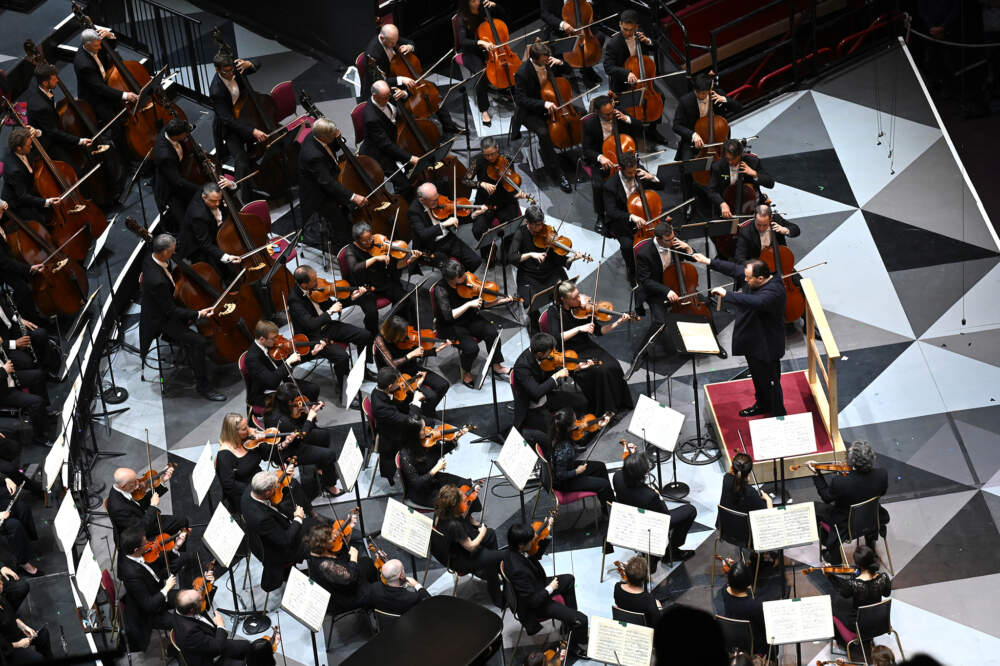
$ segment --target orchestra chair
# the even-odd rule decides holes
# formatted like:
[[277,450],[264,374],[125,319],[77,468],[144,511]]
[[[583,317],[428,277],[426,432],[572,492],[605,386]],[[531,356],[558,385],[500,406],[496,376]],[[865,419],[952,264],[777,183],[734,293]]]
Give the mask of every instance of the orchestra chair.
[[403,488],[403,497],[402,501],[406,506],[422,513],[434,513],[434,507],[430,506],[424,506],[416,503],[406,497],[406,482],[401,470],[401,454],[397,452],[395,459],[396,468]]
[[715,617],[722,631],[724,644],[728,653],[738,650],[750,655],[754,655],[753,634],[750,620],[746,620],[729,618],[725,616],[716,614]]
[[355,136],[355,147],[358,148],[365,138],[365,131],[364,127],[363,114],[368,102],[366,101],[361,101],[351,112],[351,118]]
[[291,81],[284,81],[276,85],[271,89],[270,94],[274,102],[275,108],[275,122],[280,123],[286,118],[295,114],[297,106],[297,100],[295,88]]
[[451,22],[453,41],[453,47],[455,55],[452,61],[454,67],[458,67],[458,75],[452,75],[452,77],[458,80],[462,80],[471,74],[465,67],[464,60],[460,47],[460,19],[457,13],[452,16]]
[[[720,540],[738,548],[742,560],[744,549],[753,552],[752,537],[748,513],[738,512],[718,504],[717,531],[713,546],[711,585],[713,590],[716,571],[716,562],[718,558],[718,545]],[[756,560],[753,584],[750,589],[752,593],[756,593],[760,561],[760,557],[756,556]]]
[[646,619],[644,614],[624,609],[612,604],[612,615],[613,619],[620,622],[624,622],[641,626],[647,626]]
[[402,615],[395,614],[377,609],[373,609],[377,632],[380,633],[384,630],[391,628]]
[[176,652],[180,666],[187,666],[187,661],[184,656],[177,643],[175,637],[175,633],[174,629],[170,629],[168,635],[170,644]]
[[[868,651],[865,647],[865,643],[869,643],[876,637],[891,634],[895,637],[901,660],[906,660],[898,633],[891,625],[890,619],[891,609],[891,598],[886,598],[876,603],[858,607],[855,628],[855,637],[847,642],[847,654],[849,659],[851,654],[851,646],[856,644],[860,647],[865,664],[868,665]],[[835,618],[835,628],[841,629],[843,625]]]
[[[272,221],[267,200],[259,199],[250,202],[246,204],[241,208],[240,212],[256,216],[265,223],[267,232],[270,233]],[[289,258],[294,255],[291,252]]]
[[[342,612],[338,614],[333,614],[328,611],[324,618],[323,625],[324,637],[327,654],[334,647],[331,643],[334,626],[336,622],[347,617],[358,615],[363,615],[367,617],[369,627],[374,629],[375,623],[368,609],[362,607]],[[329,631],[326,630],[326,621],[329,617]]]
[[[521,626],[511,656],[511,662],[516,663],[516,653],[524,633],[533,636],[541,630],[542,626],[540,622],[544,620],[551,620],[553,624],[553,629],[558,630],[555,618],[538,618],[534,626],[530,629],[525,626],[519,615],[517,604],[517,597],[514,588],[506,574],[504,562],[500,562],[500,568],[502,587],[505,602],[505,606],[501,616],[502,623],[508,609]],[[554,594],[551,598],[555,602],[565,605],[564,598],[559,594]]]
[[[584,510],[586,506],[586,501],[589,497],[594,499],[594,526],[598,525],[600,521],[600,501],[596,492],[592,491],[561,491],[553,488],[552,483],[553,475],[550,463],[545,457],[542,448],[539,444],[535,444],[535,451],[542,462],[545,466],[547,474],[542,474],[541,487],[553,497],[557,511],[562,506],[569,505],[580,501]],[[570,529],[576,526],[583,512],[581,510]],[[553,533],[555,529],[555,519],[552,528]],[[538,496],[536,494],[536,505]]]
[[[576,167],[572,185],[574,194],[580,181],[581,183],[581,174],[586,174],[586,180],[589,184],[593,171],[593,167],[589,165],[584,161],[581,147],[580,155],[576,161]],[[581,117],[581,125],[589,120],[595,114],[590,112]]]
[[366,91],[364,89],[364,85],[367,80],[368,74],[367,70],[368,64],[366,52],[362,51],[356,57],[354,61],[355,68],[357,69],[361,83],[361,99],[364,99]]
[[[243,352],[238,359],[238,367],[246,389],[245,395],[249,397],[249,380],[246,362],[246,356],[247,352]],[[262,418],[264,411],[264,406],[252,405],[247,399],[246,404],[246,412],[248,419],[258,418]]]
[[[432,556],[452,575],[454,580],[452,596],[457,596],[457,590],[460,578],[465,575],[471,575],[473,572],[466,571],[460,572],[451,566],[450,559],[450,551],[442,533],[434,527],[432,527],[429,549]],[[421,584],[425,585],[430,566],[430,559],[428,558],[427,563]]]
[[[346,250],[349,245],[345,245],[337,252],[337,262],[344,280],[350,281],[350,272],[348,266],[346,255]],[[393,304],[392,301],[384,296],[376,296],[376,307],[380,310]]]
[[[437,332],[436,317],[437,310],[435,293],[435,289],[441,280],[439,280],[432,284],[428,291],[429,295],[433,322],[433,327],[436,333]],[[482,340],[476,336],[472,336],[478,345]],[[484,367],[484,372],[488,371]],[[512,379],[512,373],[511,376],[511,381]]]
[[539,331],[546,333],[551,333],[551,328],[549,324],[549,309],[545,309],[539,317]]
[[[101,576],[101,587],[104,591],[110,610],[111,615],[110,622],[110,639],[113,644],[117,644],[118,637],[120,633],[122,620],[118,602],[118,592],[115,580],[110,572],[106,569],[102,569]],[[112,558],[112,564],[116,560]]]
[[881,537],[884,543],[891,576],[895,576],[887,536],[882,535],[882,527],[880,519],[880,506],[879,497],[875,496],[867,500],[851,505],[849,511],[846,541],[854,541],[856,547],[862,536],[875,548],[875,542]]
[[[373,456],[377,464],[380,455],[379,448],[379,437],[376,430],[373,412],[373,407],[370,394],[362,397],[362,408],[367,419],[369,431],[370,439],[373,445],[367,449],[362,469],[367,469]],[[367,496],[370,497],[374,482],[375,473],[374,470],[369,487]]]

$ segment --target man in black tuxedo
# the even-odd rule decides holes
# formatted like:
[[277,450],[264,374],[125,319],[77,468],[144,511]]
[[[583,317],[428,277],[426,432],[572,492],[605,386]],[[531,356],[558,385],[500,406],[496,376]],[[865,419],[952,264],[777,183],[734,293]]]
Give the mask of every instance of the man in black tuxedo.
[[[219,159],[225,161],[231,156],[234,161],[234,170],[237,181],[251,173],[251,163],[247,149],[248,144],[265,141],[268,137],[263,131],[236,117],[235,104],[242,97],[246,96],[247,92],[240,78],[235,73],[247,74],[256,71],[258,66],[249,60],[235,59],[226,53],[218,53],[213,59],[216,74],[211,81],[209,93],[214,113],[213,127],[213,138]],[[247,179],[241,186],[241,197],[248,202],[252,197],[251,179]]]
[[[416,249],[400,260],[387,254],[372,254],[373,242],[373,230],[367,222],[359,222],[352,226],[352,242],[343,247],[343,257],[346,268],[343,272],[344,276],[356,290],[363,290],[353,301],[360,306],[364,314],[364,327],[375,339],[379,334],[379,322],[377,298],[385,298],[393,304],[401,302],[406,294],[401,279],[401,272],[417,260],[422,253]],[[412,310],[412,303],[408,303],[405,307],[406,317]]]
[[[118,468],[114,474],[114,483],[107,500],[107,510],[116,535],[119,539],[126,529],[135,526],[142,526],[144,535],[151,538],[161,533],[173,534],[188,526],[188,517],[162,514],[158,508],[161,496],[168,492],[167,484],[172,476],[174,467],[168,467],[160,476],[160,485],[155,487],[152,493],[148,492],[148,482],[144,489],[135,470],[128,468]],[[133,500],[133,492],[140,489],[146,490],[145,495],[141,500]]]
[[550,373],[542,370],[540,363],[556,349],[556,339],[548,333],[540,332],[531,336],[529,347],[519,355],[511,371],[513,375],[512,388],[514,403],[514,425],[525,439],[533,443],[548,443],[548,428],[552,413],[567,406],[579,414],[586,412],[587,398],[581,394],[560,389],[560,381],[569,377],[569,371],[564,367]]
[[[737,236],[737,241],[734,257],[737,264],[761,256],[763,249],[771,249],[772,230],[774,237],[779,245],[787,246],[787,238],[793,238],[800,235],[800,227],[794,223],[786,220],[773,213],[770,206],[766,204],[761,204],[756,207],[754,223],[743,223]],[[786,266],[782,268],[789,271],[791,266]],[[793,280],[798,280],[800,276],[794,276]]]
[[[638,225],[648,222],[641,216],[630,213],[628,209],[628,198],[638,190],[640,179],[643,190],[662,190],[664,185],[655,175],[639,167],[637,157],[633,154],[622,155],[618,174],[608,179],[604,186],[603,192],[606,220],[604,234],[618,241],[621,255],[625,263],[627,279],[632,286],[636,285],[636,263],[633,245],[633,238]],[[637,312],[641,315],[642,303],[637,300]]]
[[40,136],[40,130],[32,130],[16,126],[8,136],[8,150],[3,159],[3,186],[0,196],[9,206],[10,210],[24,221],[33,220],[44,225],[48,219],[46,209],[58,203],[58,198],[41,198],[35,191],[33,179],[34,172],[30,157],[33,148],[31,138],[34,131],[36,136]]
[[422,422],[423,417],[421,409],[424,396],[419,390],[414,391],[410,403],[396,401],[388,389],[399,376],[393,368],[387,366],[379,369],[376,381],[376,389],[371,392],[373,422],[379,439],[379,451],[380,473],[393,485],[396,472],[395,457],[406,441],[406,435]]
[[[611,92],[622,93],[630,90],[639,79],[624,66],[630,57],[636,55],[637,49],[641,50],[641,44],[652,46],[651,39],[639,32],[639,15],[635,10],[627,9],[621,12],[619,23],[620,32],[607,40],[604,45],[604,67],[609,79]],[[650,142],[666,145],[667,141],[658,130],[660,118],[646,125],[643,136]]]
[[558,161],[554,145],[549,134],[547,122],[550,113],[555,111],[556,103],[542,99],[542,82],[548,80],[547,64],[554,76],[559,72],[555,69],[564,65],[562,61],[552,56],[550,48],[542,42],[532,44],[529,50],[529,59],[520,66],[514,76],[515,82],[514,98],[517,109],[513,124],[520,123],[536,134],[543,164],[552,178],[565,193],[570,193],[572,188]]
[[261,588],[267,592],[276,590],[284,583],[292,566],[303,559],[300,546],[305,510],[300,506],[295,506],[292,516],[286,515],[269,500],[277,482],[275,473],[271,471],[261,471],[254,475],[241,500],[241,511],[246,523],[246,531],[259,539],[261,552],[256,554],[263,564]]
[[133,92],[123,92],[108,85],[105,81],[106,74],[112,67],[110,57],[102,51],[102,40],[107,39],[110,47],[115,49],[116,39],[112,32],[102,29],[86,29],[81,34],[81,47],[74,56],[73,64],[78,84],[77,96],[93,108],[99,125],[103,125],[112,119],[121,109],[124,103],[135,103],[139,97]]
[[246,656],[251,650],[252,642],[246,639],[230,638],[226,629],[224,619],[217,610],[209,620],[208,614],[200,612],[203,597],[202,592],[192,589],[183,589],[176,594],[175,611],[171,619],[173,625],[174,639],[186,666],[211,666],[216,663],[225,666],[244,666]]
[[43,64],[35,68],[35,80],[37,85],[29,88],[26,94],[27,104],[27,119],[29,125],[42,131],[39,140],[46,151],[53,159],[70,162],[69,151],[74,146],[89,147],[92,143],[91,139],[74,135],[61,129],[59,123],[53,91],[58,87],[59,78],[57,68],[50,64]]
[[300,204],[303,218],[307,223],[317,213],[332,235],[334,248],[342,247],[350,242],[351,214],[349,205],[364,206],[368,203],[366,196],[354,193],[339,182],[340,170],[337,158],[331,145],[340,137],[340,131],[333,122],[325,118],[319,118],[313,125],[311,133],[302,143],[298,159],[299,172]]
[[752,259],[741,265],[719,259],[709,260],[704,254],[696,253],[693,259],[734,279],[745,279],[745,286],[742,292],[726,292],[725,287],[716,287],[710,292],[714,296],[722,296],[724,304],[734,305],[737,311],[732,338],[732,353],[745,355],[753,383],[756,401],[753,405],[740,411],[740,416],[747,417],[765,413],[775,417],[786,415],[781,384],[781,359],[785,352],[785,332],[784,328],[785,290],[782,280],[773,276],[765,263],[759,259]]
[[597,217],[596,231],[604,233],[605,217],[605,208],[603,192],[606,177],[613,163],[602,154],[603,143],[608,137],[613,135],[612,123],[617,124],[620,135],[630,136],[634,139],[641,128],[639,121],[615,108],[608,96],[603,95],[596,98],[593,103],[594,112],[582,124],[582,152],[583,160],[591,168],[591,181],[594,210]]
[[210,401],[225,401],[226,397],[211,388],[207,357],[209,342],[204,336],[190,329],[189,325],[197,320],[209,317],[213,313],[210,307],[197,312],[177,304],[173,296],[175,284],[168,265],[176,249],[176,242],[173,236],[159,233],[152,241],[152,253],[144,259],[141,279],[140,354],[143,364],[152,341],[161,334],[185,348],[196,379],[197,393]]
[[192,129],[190,124],[182,118],[172,118],[157,137],[154,147],[152,159],[154,167],[154,196],[158,209],[162,212],[166,209],[164,217],[164,229],[171,233],[179,233],[186,208],[194,196],[201,191],[201,186],[187,179],[181,172],[182,161],[191,153],[185,145]]
[[[714,114],[725,117],[731,117],[742,109],[742,105],[736,100],[728,97],[712,89],[713,81],[709,75],[702,73],[692,78],[693,90],[681,96],[674,116],[672,129],[680,138],[675,160],[685,160],[693,158],[708,140],[708,137],[702,137],[694,130],[698,120],[707,115],[710,104]],[[685,171],[682,175],[681,183],[683,199],[689,199],[693,192],[693,181],[691,175]]]
[[29,282],[33,275],[43,271],[47,268],[45,264],[37,264],[31,265],[14,255],[8,242],[7,234],[3,228],[5,222],[3,218],[9,206],[5,200],[0,199],[0,284],[5,285],[10,289],[14,303],[20,312],[29,319],[36,322],[43,319],[36,307],[34,300],[34,294]]
[[[467,271],[475,271],[483,262],[482,257],[458,236],[459,218],[454,215],[442,221],[435,218],[431,212],[438,202],[439,194],[437,187],[428,181],[417,188],[417,200],[408,208],[408,219],[415,248],[433,256],[433,260],[436,266],[440,267],[450,258],[456,258]],[[470,215],[474,220],[487,213],[487,207],[483,205]]]
[[[542,41],[547,42],[552,40],[565,39],[564,44],[572,46],[574,42],[565,38],[577,32],[568,23],[562,20],[562,12],[565,0],[541,0],[540,9],[543,26]],[[589,88],[601,83],[601,78],[592,66],[580,68],[579,73],[585,86]],[[591,3],[595,8],[596,13],[596,1]],[[595,12],[594,19],[599,18]]]
[[[390,77],[387,83],[404,89],[412,94],[416,80],[407,76],[390,76],[390,64],[393,56],[414,53],[415,47],[412,41],[400,37],[398,28],[394,24],[387,23],[382,25],[378,34],[371,39],[365,49],[366,65],[363,92],[370,95],[372,84],[377,80],[387,80],[381,76],[378,70]],[[435,114],[442,127],[442,140],[461,132],[446,109],[442,105]],[[375,66],[371,65],[374,60]]]
[[430,597],[430,593],[418,582],[414,578],[406,576],[405,570],[401,561],[396,558],[385,562],[381,569],[381,581],[374,583],[369,586],[367,594],[368,606],[381,611],[398,615],[402,615],[420,602]]
[[405,91],[397,88],[394,92],[385,81],[375,81],[371,87],[371,96],[363,112],[364,139],[361,143],[359,154],[371,157],[379,163],[387,177],[393,174],[391,181],[396,192],[408,200],[412,198],[412,186],[403,171],[397,172],[397,163],[411,167],[418,163],[419,156],[411,155],[396,142],[398,124],[401,122],[395,104],[406,96]]
[[709,198],[719,211],[721,216],[727,218],[741,213],[731,209],[724,199],[724,192],[729,185],[739,182],[751,185],[758,199],[753,203],[764,203],[760,188],[772,188],[776,185],[773,177],[764,170],[760,158],[746,151],[742,142],[730,138],[723,145],[723,159],[715,161],[712,166],[708,194]]
[[[217,183],[207,182],[191,198],[185,210],[177,247],[178,257],[192,263],[205,262],[212,266],[225,280],[234,277],[236,271],[229,267],[240,264],[240,257],[223,252],[217,243],[216,236],[219,228],[226,215],[238,215],[238,211],[224,211],[222,190]],[[227,181],[227,187],[235,187],[232,181]]]
[[[269,351],[275,346],[279,328],[273,322],[262,319],[254,326],[254,341],[245,354],[245,359],[247,390],[247,402],[254,406],[264,406],[267,394],[275,391],[282,382],[289,381],[293,366],[323,351],[327,346],[325,341],[315,344],[308,354],[304,355],[294,352],[282,361],[274,361],[269,355]],[[319,386],[304,379],[295,379],[296,385],[311,402],[315,402],[319,395]]]
[[[518,200],[530,197],[523,191],[514,193],[507,191],[502,183],[497,185],[488,175],[489,168],[497,164],[501,155],[496,138],[487,136],[480,140],[481,153],[472,159],[463,182],[466,186],[475,189],[475,204],[491,207],[491,214],[476,216],[473,225],[473,235],[478,239],[488,232],[494,219],[500,224],[514,220],[522,214]],[[499,236],[504,239],[501,246],[504,254],[509,250],[511,231],[508,227],[506,231],[497,232]],[[479,250],[482,256],[488,256],[489,244]],[[508,163],[513,164],[512,158],[507,157]]]

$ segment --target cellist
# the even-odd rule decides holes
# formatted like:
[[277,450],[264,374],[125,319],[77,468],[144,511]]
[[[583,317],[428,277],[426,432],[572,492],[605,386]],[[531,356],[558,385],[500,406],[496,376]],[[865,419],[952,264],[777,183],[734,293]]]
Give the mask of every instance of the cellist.
[[[247,96],[248,91],[243,88],[240,78],[236,76],[237,71],[242,74],[256,71],[257,65],[249,60],[235,59],[227,53],[219,52],[214,56],[213,61],[216,72],[210,85],[210,97],[214,113],[213,128],[213,138],[218,158],[224,162],[232,155],[234,162],[234,169],[237,180],[245,178],[251,172],[251,161],[247,151],[247,143],[267,141],[267,135],[261,130],[236,117],[236,103]],[[247,179],[241,187],[241,199],[250,200],[252,191],[250,183],[253,179]]]
[[746,151],[742,142],[734,139],[729,139],[723,145],[723,159],[715,161],[711,168],[711,176],[708,195],[712,203],[717,206],[721,216],[727,218],[740,214],[739,210],[731,210],[729,203],[725,199],[725,193],[727,188],[740,182],[752,186],[758,203],[766,202],[759,188],[773,188],[775,184],[774,178],[765,171],[759,157]]
[[[635,10],[627,9],[621,12],[619,23],[619,33],[607,40],[604,46],[604,67],[609,79],[611,91],[622,94],[639,81],[636,75],[624,67],[630,57],[637,55],[641,48],[640,44],[652,45],[651,39],[639,32],[639,15]],[[645,133],[646,139],[652,143],[667,145],[667,141],[658,130],[659,121],[648,123]]]
[[619,173],[604,184],[603,195],[605,208],[606,222],[605,235],[617,239],[622,257],[625,262],[627,277],[631,285],[636,286],[636,263],[633,245],[633,236],[638,224],[646,222],[643,216],[629,212],[629,198],[640,191],[639,181],[642,181],[641,188],[645,190],[662,190],[664,185],[655,175],[639,167],[636,154],[624,154],[621,159]]
[[[473,74],[485,69],[488,50],[492,49],[492,43],[478,38],[477,29],[486,18],[481,6],[485,3],[494,17],[501,20],[506,18],[506,12],[492,0],[457,0],[458,34],[459,50],[466,68]],[[489,112],[489,83],[484,71],[476,80],[475,91],[477,106],[481,114],[481,123],[488,128],[492,122]]]
[[543,100],[542,91],[543,87],[549,80],[549,71],[553,68],[564,68],[564,63],[553,56],[550,48],[545,43],[535,42],[529,48],[529,59],[522,64],[515,74],[515,102],[517,109],[513,125],[522,124],[537,135],[542,163],[553,179],[565,193],[571,193],[572,187],[560,165],[548,128],[548,116],[556,110],[556,102]]
[[[673,121],[672,129],[681,138],[675,158],[680,161],[693,158],[704,145],[706,137],[701,137],[695,130],[696,121],[708,114],[710,104],[714,113],[724,117],[733,115],[742,109],[742,105],[736,100],[728,97],[712,89],[713,85],[712,77],[704,73],[693,76],[692,83],[693,90],[683,95],[679,100]],[[692,178],[689,173],[683,171],[681,180],[682,194],[685,200],[691,197],[693,191]]]
[[[543,24],[543,41],[547,42],[577,34],[577,30],[571,25],[562,19],[563,6],[566,4],[565,0],[540,0],[540,7],[541,17]],[[579,68],[584,86],[588,88],[601,83],[601,78],[592,66]],[[593,6],[597,2],[591,2]],[[572,43],[567,39],[567,43]]]
[[593,113],[582,122],[582,156],[585,163],[591,167],[591,181],[594,210],[597,217],[597,231],[603,233],[606,214],[603,195],[603,187],[614,163],[602,154],[604,142],[615,133],[613,124],[617,124],[619,135],[625,135],[634,138],[640,129],[639,121],[616,108],[609,96],[601,95],[594,99],[592,105]]
[[[792,222],[785,220],[773,212],[770,206],[766,204],[759,204],[756,208],[753,224],[744,224],[738,233],[734,259],[736,263],[742,263],[750,259],[759,258],[764,250],[771,250],[772,230],[779,245],[787,245],[787,238],[793,238],[800,235],[800,229],[798,225]],[[802,278],[797,275],[791,278],[797,282]]]
[[4,200],[0,198],[0,284],[6,285],[11,291],[13,300],[19,311],[33,321],[39,321],[43,319],[35,306],[33,293],[28,281],[35,275],[45,271],[47,267],[43,264],[30,265],[15,255],[11,250],[6,233],[3,228],[3,218],[9,204]]
[[38,138],[46,152],[55,160],[73,163],[69,152],[74,147],[90,147],[92,142],[90,138],[76,136],[61,129],[59,125],[54,92],[59,82],[58,69],[49,63],[36,67],[34,77],[37,85],[27,91],[27,116],[28,124],[42,132]]
[[182,171],[185,160],[194,163],[197,159],[187,141],[193,127],[183,118],[174,118],[159,132],[154,147],[152,159],[154,167],[154,196],[158,209],[161,213],[164,229],[171,233],[179,233],[186,209],[194,196],[201,191],[201,185],[189,179]]

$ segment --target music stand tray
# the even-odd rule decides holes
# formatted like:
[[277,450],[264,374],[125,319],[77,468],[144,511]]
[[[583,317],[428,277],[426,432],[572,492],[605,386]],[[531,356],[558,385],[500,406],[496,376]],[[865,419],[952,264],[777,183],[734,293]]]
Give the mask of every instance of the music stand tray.
[[672,314],[668,312],[666,316],[666,334],[669,335],[679,353],[689,354],[692,364],[692,385],[694,393],[696,436],[678,444],[675,451],[677,457],[690,465],[707,465],[716,461],[722,456],[718,445],[708,433],[702,433],[698,382],[697,378],[696,357],[717,354],[720,347],[715,332],[710,332],[716,347],[715,352],[707,349],[697,350],[690,350],[679,325],[684,323],[701,324],[709,324],[710,320],[704,316]]

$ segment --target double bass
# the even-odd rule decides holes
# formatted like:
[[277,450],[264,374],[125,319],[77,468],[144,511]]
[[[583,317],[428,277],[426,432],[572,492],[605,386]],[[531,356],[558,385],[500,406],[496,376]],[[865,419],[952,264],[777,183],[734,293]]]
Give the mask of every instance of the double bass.
[[576,69],[595,66],[602,59],[602,47],[599,41],[588,26],[593,22],[593,7],[588,0],[568,0],[562,7],[561,18],[577,33],[577,37],[571,50],[563,54],[563,59],[567,64]]
[[626,61],[624,67],[641,82],[637,84],[641,90],[640,98],[637,104],[626,109],[626,113],[644,123],[658,122],[662,115],[664,107],[663,98],[657,91],[653,82],[645,79],[656,76],[656,66],[653,58],[642,53],[642,42],[648,39],[641,32],[637,32],[635,40],[636,48],[636,55],[630,56]]
[[486,61],[486,77],[490,84],[497,90],[505,90],[511,88],[514,84],[514,74],[523,62],[511,49],[507,43],[509,39],[509,32],[508,27],[504,21],[492,17],[487,2],[483,2],[480,6],[486,18],[477,28],[476,33],[479,40],[488,42],[494,46],[488,50]]
[[579,112],[569,101],[572,97],[572,89],[567,79],[555,76],[552,71],[551,67],[546,61],[545,68],[547,79],[541,86],[541,95],[543,100],[555,104],[557,108],[549,110],[548,129],[551,140],[554,146],[561,149],[567,149],[580,144],[582,140],[582,130]]
[[[162,88],[153,92],[149,101],[141,107],[126,115],[125,128],[126,143],[135,157],[141,160],[153,149],[159,129],[173,118],[178,117],[186,120],[186,116],[177,104],[166,101]],[[134,60],[125,60],[102,38],[100,47],[109,57],[113,66],[106,72],[105,81],[111,88],[138,95],[153,78],[142,64]],[[72,6],[74,14],[83,28],[97,30],[92,20],[85,14],[82,6],[74,2]]]
[[419,119],[426,119],[437,112],[442,102],[442,97],[436,85],[424,79],[422,65],[415,52],[401,53],[397,50],[389,64],[390,74],[398,77],[407,77],[414,81],[413,91],[408,90],[409,95],[405,102],[412,115]]

